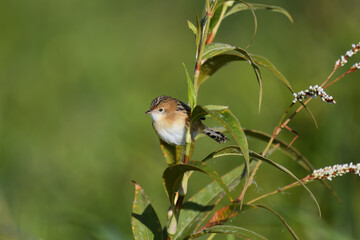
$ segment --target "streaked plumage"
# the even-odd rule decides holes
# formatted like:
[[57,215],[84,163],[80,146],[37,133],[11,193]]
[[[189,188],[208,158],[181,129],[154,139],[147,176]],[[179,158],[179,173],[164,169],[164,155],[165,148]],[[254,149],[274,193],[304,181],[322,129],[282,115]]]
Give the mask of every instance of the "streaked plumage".
[[[185,145],[185,140],[187,127],[189,124],[189,118],[191,110],[189,106],[182,102],[174,98],[167,96],[159,96],[152,101],[149,110],[145,113],[151,115],[152,119],[153,126],[156,132],[161,139],[166,142],[173,145]],[[204,118],[195,121],[192,125],[192,129],[191,133],[193,138],[201,132],[207,135],[212,138],[216,141],[221,143],[226,141],[227,139],[225,135],[213,129],[207,127],[201,122]]]

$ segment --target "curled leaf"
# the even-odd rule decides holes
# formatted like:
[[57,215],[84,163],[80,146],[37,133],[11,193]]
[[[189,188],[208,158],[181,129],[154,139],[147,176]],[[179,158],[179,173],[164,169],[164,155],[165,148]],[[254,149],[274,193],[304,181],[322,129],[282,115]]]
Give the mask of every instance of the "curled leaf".
[[287,17],[292,24],[294,22],[292,17],[288,11],[283,8],[278,6],[274,6],[265,4],[254,4],[248,3],[248,6],[243,3],[239,3],[235,5],[225,14],[224,18],[225,18],[235,13],[246,10],[250,10],[249,6],[251,6],[252,9],[255,10],[261,9],[270,11],[280,13]]
[[230,200],[233,201],[229,190],[226,185],[218,174],[206,164],[198,161],[191,161],[186,164],[176,164],[167,168],[166,169],[163,174],[163,179],[162,177],[164,187],[167,194],[169,198],[172,209],[174,209],[175,199],[176,193],[180,187],[185,172],[192,171],[196,171],[204,173],[208,175],[216,181],[219,185],[226,193]]
[[[209,58],[211,58],[232,50],[237,52],[239,56],[243,58],[250,63],[253,69],[259,85],[259,110],[260,110],[262,98],[262,77],[260,71],[258,67],[252,59],[252,58],[247,52],[247,51],[241,48],[233,46],[228,44],[222,43],[211,43],[206,45],[203,53],[203,57],[204,61]],[[217,60],[225,61],[223,62],[225,63],[215,64],[216,68],[215,71],[216,71],[221,67],[227,63],[227,62],[237,60],[233,58],[235,57],[229,58],[230,57],[226,58],[220,59],[218,58]],[[204,81],[207,77],[204,77],[206,78],[200,76],[199,79],[201,79],[198,84],[199,87]],[[206,70],[202,72],[206,72]],[[200,71],[201,73],[201,68]]]
[[190,21],[189,20],[187,21],[189,29],[193,32],[196,37],[197,34],[197,29],[194,24]]
[[276,67],[266,58],[262,56],[250,54],[251,57],[254,62],[260,66],[264,67],[265,68],[271,72],[275,76],[284,83],[287,88],[293,93],[294,93],[290,84],[288,81]]

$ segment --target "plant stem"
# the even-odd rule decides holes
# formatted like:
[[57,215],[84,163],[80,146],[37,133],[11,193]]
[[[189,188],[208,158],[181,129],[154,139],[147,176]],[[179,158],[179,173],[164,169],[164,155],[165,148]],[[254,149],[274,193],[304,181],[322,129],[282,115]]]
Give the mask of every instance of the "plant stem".
[[223,6],[222,11],[220,15],[219,19],[215,26],[212,30],[207,37],[206,44],[212,43],[215,37],[220,26],[224,16],[229,6],[227,3],[223,3]]
[[[202,57],[206,43],[206,37],[208,34],[209,29],[210,21],[213,15],[218,0],[215,1],[212,8],[210,6],[210,0],[206,0],[206,13],[204,17],[204,24],[202,27],[201,41],[200,39],[199,49],[197,49],[197,56],[195,68],[194,79],[195,99],[195,103],[197,102],[198,90],[199,86],[198,85],[198,79],[199,79]],[[186,164],[189,162],[192,154],[192,148],[193,148],[191,132],[191,122],[190,120],[187,128],[186,135],[186,144],[184,152],[184,159],[183,163]],[[177,222],[178,220],[182,206],[182,204],[186,194],[186,188],[182,192],[180,188],[178,191],[179,195],[175,205],[176,205],[175,213],[173,212]],[[185,185],[187,185],[188,177],[184,177]],[[191,113],[193,110],[191,108]]]
[[[291,188],[298,186],[300,186],[300,184],[299,182],[295,182],[281,188],[279,188],[276,190],[263,195],[251,200],[252,201],[247,202],[247,204],[251,204],[259,200],[275,194],[281,192],[282,192]],[[300,180],[302,182],[306,184],[310,182],[310,181],[307,180],[311,177],[309,176],[306,177]]]
[[198,80],[199,80],[200,72],[202,61],[202,57],[206,43],[207,38],[209,30],[210,22],[216,8],[216,7],[218,0],[215,1],[212,8],[210,6],[209,0],[206,1],[207,4],[206,11],[203,21],[202,31],[201,38],[197,55],[196,63],[195,65],[194,80],[195,98],[197,99],[199,87]]
[[323,87],[335,72],[338,68],[336,67],[334,67],[333,71],[332,71],[325,81],[321,84],[321,87]]
[[[198,93],[199,85],[198,83],[200,72],[202,57],[206,43],[206,37],[208,34],[211,19],[215,10],[218,0],[216,0],[211,9],[209,0],[206,0],[206,13],[204,17],[204,22],[202,28],[201,41],[200,39],[199,49],[197,49],[197,56],[194,75],[194,80],[195,98],[195,102],[197,102]],[[191,134],[191,124],[190,122],[186,135],[186,143],[184,161],[185,165],[190,159],[191,145],[192,141]]]
[[326,85],[326,86],[322,88],[325,89],[337,82],[342,78],[349,74],[350,73],[355,71],[355,69],[351,68],[349,70],[334,80]]

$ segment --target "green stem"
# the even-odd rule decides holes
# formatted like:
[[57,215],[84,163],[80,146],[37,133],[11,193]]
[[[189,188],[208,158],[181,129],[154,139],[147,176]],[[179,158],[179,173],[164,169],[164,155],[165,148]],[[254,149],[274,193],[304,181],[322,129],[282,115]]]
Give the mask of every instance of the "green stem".
[[[217,4],[217,0],[215,2],[212,6],[212,9],[210,6],[210,0],[206,0],[206,13],[204,17],[204,23],[202,31],[201,38],[199,46],[199,49],[197,49],[197,56],[194,77],[195,101],[195,105],[196,105],[198,93],[198,83],[202,58],[206,42],[206,37],[208,34],[211,17],[213,16],[214,10]],[[174,221],[170,221],[175,224],[173,227],[172,231],[176,232],[176,227],[182,206],[183,200],[186,194],[186,189],[180,188],[178,191],[178,198],[176,202],[176,207],[173,220]],[[186,133],[186,144],[184,152],[184,158],[183,163],[186,164],[189,162],[192,154],[192,148],[193,148],[191,132],[191,123],[190,121]],[[187,183],[189,175],[185,175],[183,179],[182,186],[187,186]],[[168,226],[168,229],[172,226]],[[193,111],[193,109],[190,110]]]
[[209,30],[210,22],[216,8],[216,7],[218,0],[215,1],[211,9],[210,5],[209,0],[206,1],[207,5],[206,12],[204,18],[204,22],[203,24],[201,38],[198,51],[196,63],[195,67],[194,80],[195,98],[197,99],[199,87],[198,80],[199,80],[202,57],[206,43],[207,38]]
[[[206,13],[204,17],[204,23],[202,27],[202,31],[201,38],[199,46],[196,62],[194,77],[195,100],[195,103],[197,103],[198,92],[199,86],[198,82],[200,73],[200,69],[201,65],[202,57],[206,43],[206,38],[208,34],[211,19],[215,11],[218,0],[216,0],[211,9],[209,0],[206,0]],[[184,161],[185,165],[190,159],[191,147],[192,140],[191,135],[191,124],[190,122],[186,135],[186,143]]]
[[215,37],[220,26],[224,16],[227,10],[230,5],[226,3],[223,3],[223,6],[222,11],[220,15],[219,19],[217,23],[208,36],[206,42],[206,44],[212,43]]

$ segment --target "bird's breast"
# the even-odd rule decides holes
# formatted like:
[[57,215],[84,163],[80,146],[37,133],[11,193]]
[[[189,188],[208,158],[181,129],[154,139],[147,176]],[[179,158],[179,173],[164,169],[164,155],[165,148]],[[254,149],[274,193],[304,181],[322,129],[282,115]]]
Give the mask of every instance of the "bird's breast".
[[154,128],[161,139],[166,142],[172,145],[185,145],[186,131],[186,126],[185,121],[181,119],[170,121],[163,119],[164,120],[153,122],[153,124]]

